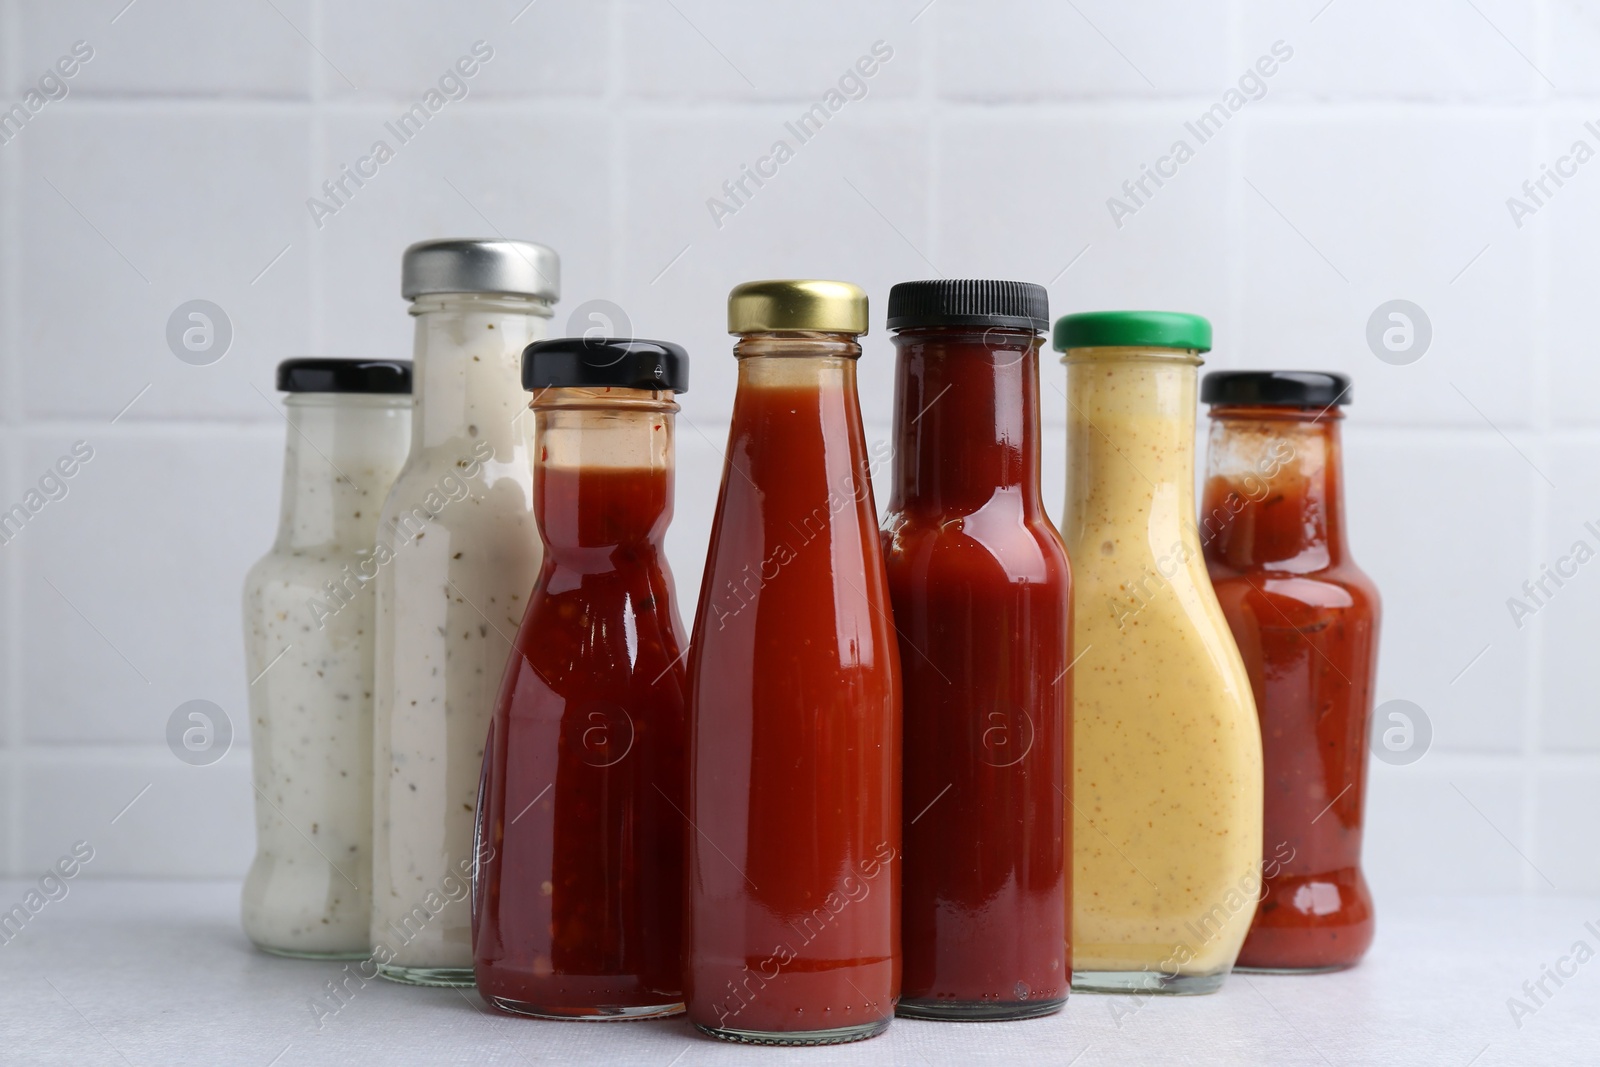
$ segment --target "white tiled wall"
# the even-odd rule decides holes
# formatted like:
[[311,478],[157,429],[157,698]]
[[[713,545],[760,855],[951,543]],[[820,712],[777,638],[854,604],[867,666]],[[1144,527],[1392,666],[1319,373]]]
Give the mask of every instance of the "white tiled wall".
[[[1216,366],[1328,367],[1355,375],[1347,464],[1355,551],[1382,588],[1386,610],[1379,698],[1416,701],[1434,723],[1432,750],[1414,766],[1374,766],[1368,860],[1377,891],[1600,891],[1600,866],[1571,830],[1600,797],[1599,562],[1585,568],[1519,630],[1505,599],[1600,520],[1600,372],[1592,302],[1600,277],[1600,162],[1588,163],[1518,228],[1506,200],[1600,121],[1600,3],[1595,0],[1244,0],[1044,3],[1019,0],[468,0],[275,0],[274,4],[153,0],[0,0],[0,104],[11,105],[79,40],[95,54],[0,154],[0,508],[18,500],[78,440],[95,456],[0,555],[0,869],[27,874],[82,837],[97,846],[93,875],[238,876],[251,853],[247,723],[237,604],[243,571],[271,540],[283,431],[270,372],[289,355],[404,356],[411,341],[398,281],[400,250],[418,238],[504,233],[548,242],[563,254],[564,293],[555,329],[585,300],[615,301],[638,334],[682,341],[696,360],[680,426],[679,515],[670,538],[684,616],[692,615],[733,386],[722,305],[728,287],[751,277],[833,275],[865,284],[878,308],[861,378],[869,438],[886,436],[891,363],[881,329],[882,298],[893,281],[926,276],[1007,276],[1048,282],[1055,310],[1148,305],[1200,311],[1217,324]],[[315,225],[305,203],[481,39],[494,51],[477,75],[336,214]],[[893,51],[853,99],[734,215],[716,222],[705,204],[880,41]],[[1106,205],[1281,40],[1288,51],[1254,98],[1119,227]],[[221,704],[241,734],[221,763],[197,769],[176,761],[162,739],[171,710],[195,697]],[[169,313],[194,297],[221,304],[236,331],[228,357],[207,368],[179,363],[163,340]],[[1409,367],[1380,363],[1363,339],[1370,312],[1394,297],[1418,302],[1433,321],[1433,348]],[[1046,493],[1054,512],[1063,492],[1061,371],[1046,366]]]

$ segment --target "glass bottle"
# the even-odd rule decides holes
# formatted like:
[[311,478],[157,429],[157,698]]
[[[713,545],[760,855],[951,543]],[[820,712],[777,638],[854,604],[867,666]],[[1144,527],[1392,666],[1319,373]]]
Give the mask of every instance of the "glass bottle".
[[1344,375],[1317,372],[1241,371],[1209,373],[1202,385],[1202,401],[1212,406],[1201,528],[1209,571],[1252,682],[1260,719],[1265,771],[1263,895],[1237,963],[1242,970],[1328,971],[1356,964],[1373,941],[1374,923],[1371,895],[1360,866],[1367,763],[1380,611],[1377,589],[1346,551],[1340,428],[1351,385]]
[[541,550],[532,511],[532,427],[520,381],[521,351],[543,335],[559,290],[556,253],[538,244],[503,240],[450,240],[414,244],[405,252],[401,285],[415,319],[415,408],[410,456],[384,506],[380,529],[395,557],[377,580],[373,942],[381,976],[412,984],[469,986],[474,978],[469,889],[474,867],[474,817],[486,735],[497,689],[539,567]]
[[997,1020],[1050,1015],[1065,1004],[1071,977],[1065,768],[1070,765],[1071,580],[1067,554],[1039,499],[1038,351],[1049,322],[1045,288],[1018,282],[949,280],[902,283],[890,290],[888,317],[897,352],[893,488],[884,528],[886,567],[899,642],[905,726],[902,922],[903,980],[898,1015],[936,1019]]
[[251,568],[244,584],[244,617],[258,848],[242,891],[242,925],[253,943],[271,953],[312,958],[360,958],[367,955],[371,898],[372,784],[373,580],[386,559],[375,546],[379,506],[404,462],[410,429],[411,363],[303,358],[285,361],[277,368],[277,388],[286,393],[287,434],[280,522],[273,548]]
[[681,928],[683,917],[685,682],[682,631],[663,542],[672,513],[674,395],[688,388],[688,357],[680,346],[648,340],[569,338],[530,344],[524,356],[524,387],[535,392],[534,510],[546,551],[490,725],[478,822],[481,860],[474,895],[475,970],[479,992],[489,1003],[507,1012],[551,1018],[638,1019],[682,1012]]
[[765,1044],[827,1044],[868,1038],[888,1027],[899,991],[900,707],[897,653],[856,389],[855,364],[867,325],[866,294],[847,282],[772,281],[740,284],[729,297],[729,330],[737,335],[738,389],[690,656],[689,890],[685,986],[690,1019],[700,1030],[719,1038]]
[[1067,368],[1067,495],[1062,531],[1075,570],[1074,771],[1073,989],[1105,992],[1206,993],[1221,987],[1245,937],[1261,886],[1262,750],[1248,678],[1207,575],[1193,518],[1196,370],[1210,345],[1210,324],[1198,316],[1159,312],[1102,312],[1064,316],[1053,333]]

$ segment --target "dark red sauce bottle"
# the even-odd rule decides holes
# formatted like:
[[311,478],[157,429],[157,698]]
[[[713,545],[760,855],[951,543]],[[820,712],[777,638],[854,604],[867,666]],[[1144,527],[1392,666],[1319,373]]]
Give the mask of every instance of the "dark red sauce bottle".
[[1071,579],[1067,554],[1039,499],[1038,353],[1049,318],[1044,287],[1019,282],[950,280],[901,283],[891,290],[887,317],[897,350],[893,487],[883,531],[886,564],[901,653],[904,732],[902,947],[904,962],[899,1015],[936,1019],[1001,1020],[1050,1014],[1064,1005],[1070,985],[1070,827],[1065,818],[1071,750]]
[[1262,733],[1265,776],[1263,894],[1236,966],[1247,971],[1318,971],[1353,966],[1369,948],[1375,931],[1371,895],[1360,866],[1367,762],[1380,613],[1378,591],[1346,551],[1340,432],[1343,405],[1351,399],[1349,378],[1328,372],[1235,372],[1209,373],[1202,386],[1202,401],[1212,406],[1207,471],[1199,529],[1209,572],[1252,682]]
[[681,1012],[686,703],[682,632],[662,540],[672,514],[674,396],[687,388],[687,357],[679,346],[653,341],[571,338],[534,343],[524,353],[523,379],[537,424],[533,507],[546,552],[493,714],[480,787],[479,854],[473,913],[475,978],[482,997],[503,1011],[550,1018],[609,1019],[654,1017]]

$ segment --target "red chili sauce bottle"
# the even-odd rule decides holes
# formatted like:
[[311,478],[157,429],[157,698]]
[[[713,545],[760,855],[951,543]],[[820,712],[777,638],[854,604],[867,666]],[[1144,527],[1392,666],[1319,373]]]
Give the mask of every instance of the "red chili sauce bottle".
[[867,330],[867,296],[853,284],[822,281],[772,281],[741,284],[729,297],[729,329],[737,336],[738,386],[690,657],[690,824],[686,991],[690,1020],[703,1032],[727,1040],[787,1045],[840,1043],[875,1036],[891,1021],[900,984],[899,927],[901,795],[899,666],[856,388],[857,338]]
[[947,280],[900,283],[889,292],[888,321],[897,351],[893,488],[884,529],[885,557],[900,649],[904,719],[902,946],[904,965],[899,1015],[932,1019],[1001,1020],[1048,1015],[1064,1006],[1070,984],[1069,827],[1065,818],[1071,745],[1071,578],[1066,550],[1039,500],[1038,352],[1050,320],[1044,287],[1020,282]]
[[673,396],[687,390],[687,355],[677,345],[639,339],[568,338],[533,343],[524,352],[523,379],[536,420],[533,511],[546,549],[493,713],[481,778],[473,920],[475,980],[483,998],[505,1012],[550,1018],[631,1019],[675,1014],[683,1009],[681,970],[686,720],[682,630],[663,541],[673,508]]
[[1336,969],[1356,964],[1373,941],[1374,923],[1370,892],[1360,867],[1367,757],[1380,613],[1378,590],[1346,552],[1340,433],[1341,407],[1351,399],[1349,378],[1333,373],[1228,371],[1206,375],[1200,398],[1211,406],[1207,472],[1199,526],[1208,570],[1252,682],[1261,727],[1265,769],[1263,895],[1236,967],[1246,970],[1304,972]]

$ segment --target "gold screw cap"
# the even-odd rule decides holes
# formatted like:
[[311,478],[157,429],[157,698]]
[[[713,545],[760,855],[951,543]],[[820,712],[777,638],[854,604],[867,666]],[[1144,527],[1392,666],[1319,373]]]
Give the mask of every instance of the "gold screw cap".
[[868,297],[861,288],[851,283],[827,280],[765,280],[742,283],[731,290],[728,306],[728,332],[734,334],[801,332],[836,333],[863,335],[868,332]]

